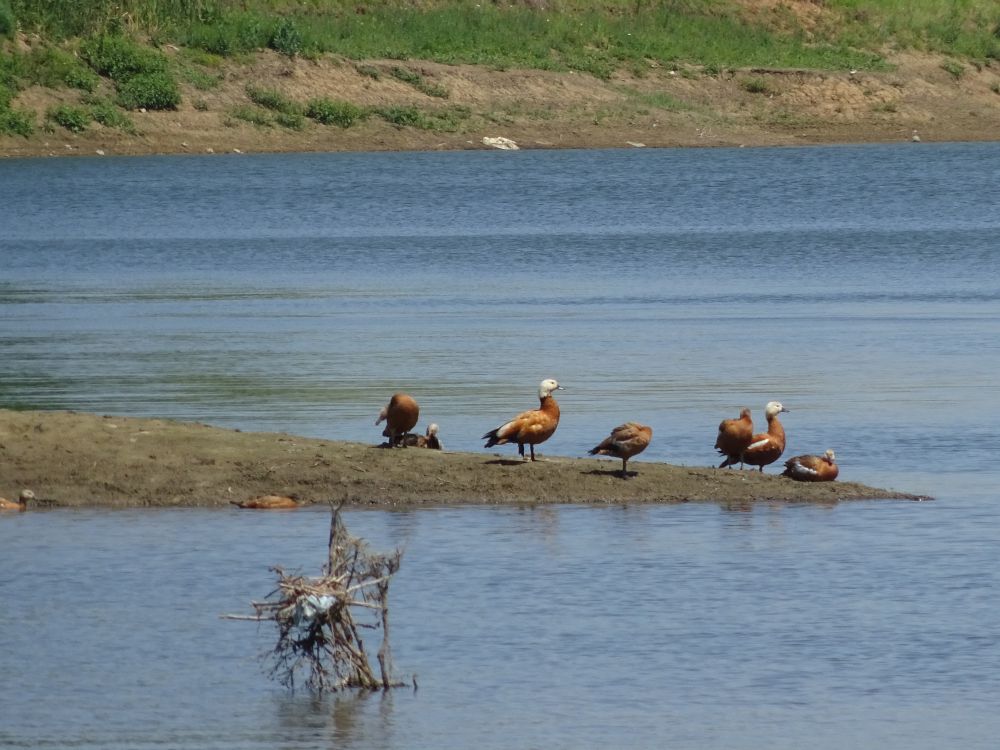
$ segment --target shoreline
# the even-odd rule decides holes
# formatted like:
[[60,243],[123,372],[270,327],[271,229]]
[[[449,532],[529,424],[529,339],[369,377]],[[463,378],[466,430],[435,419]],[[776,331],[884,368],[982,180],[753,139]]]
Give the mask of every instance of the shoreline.
[[634,459],[629,468],[639,474],[626,480],[616,477],[619,461],[551,456],[530,464],[511,458],[509,452],[462,453],[418,449],[386,449],[369,444],[301,437],[284,433],[245,432],[196,423],[62,411],[0,411],[0,495],[16,498],[21,489],[31,489],[37,497],[36,507],[217,507],[265,494],[291,495],[306,505],[344,502],[348,507],[396,508],[471,505],[611,504],[658,504],[709,502],[743,509],[757,502],[828,503],[853,500],[924,500],[927,496],[847,482],[804,483],[785,478],[772,466],[772,472],[680,466]]
[[[916,142],[1000,142],[1000,73],[994,66],[970,67],[958,78],[942,69],[943,56],[902,51],[890,56],[891,70],[885,72],[760,69],[734,70],[711,75],[695,69],[680,71],[652,68],[640,76],[621,71],[607,80],[580,73],[516,69],[503,70],[411,60],[405,65],[449,94],[444,100],[396,82],[389,73],[399,60],[366,60],[364,68],[386,72],[376,80],[358,71],[358,62],[332,57],[305,61],[264,50],[247,62],[225,61],[216,87],[205,91],[183,83],[181,102],[175,111],[128,111],[135,128],[133,133],[93,123],[77,134],[50,123],[29,137],[0,136],[0,159],[58,156],[112,156],[210,154],[412,152],[493,150],[487,139],[508,138],[520,149],[563,149],[811,146]],[[321,94],[367,107],[400,107],[431,116],[461,111],[464,119],[452,126],[422,127],[394,124],[372,116],[345,127],[304,120],[299,130],[279,126],[264,109],[256,108],[263,124],[253,124],[236,116],[252,104],[245,90],[251,82],[299,103]],[[32,86],[20,92],[13,103],[43,124],[53,107],[79,104],[80,92]]]

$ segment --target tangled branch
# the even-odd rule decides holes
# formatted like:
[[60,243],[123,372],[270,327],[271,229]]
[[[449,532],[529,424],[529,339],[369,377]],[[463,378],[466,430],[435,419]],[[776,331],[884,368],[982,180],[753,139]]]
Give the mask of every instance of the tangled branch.
[[[389,583],[401,564],[401,549],[386,555],[371,552],[364,541],[349,534],[341,519],[339,507],[332,511],[327,562],[323,576],[316,578],[286,574],[280,566],[271,568],[278,578],[276,587],[263,602],[251,602],[256,615],[226,615],[228,619],[274,621],[278,630],[278,640],[271,654],[273,661],[269,676],[294,689],[296,673],[303,669],[309,670],[305,685],[316,691],[333,691],[354,687],[372,690],[385,689],[403,684],[392,680],[391,650],[389,643]],[[377,653],[378,675],[371,665],[361,632],[381,629],[382,641]]]

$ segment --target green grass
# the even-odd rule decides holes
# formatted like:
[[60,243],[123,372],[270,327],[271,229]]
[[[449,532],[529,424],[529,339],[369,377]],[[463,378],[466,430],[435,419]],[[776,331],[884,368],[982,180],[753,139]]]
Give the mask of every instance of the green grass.
[[325,125],[337,125],[347,129],[357,122],[367,117],[366,111],[353,103],[325,98],[316,98],[307,103],[305,113],[307,117]]
[[890,114],[898,112],[898,104],[895,102],[889,101],[891,102],[880,102],[875,104],[871,107],[871,111],[877,113],[885,113]]
[[81,55],[97,73],[108,77],[117,82],[126,80],[140,74],[162,73],[167,71],[168,63],[166,57],[159,51],[143,45],[129,37],[116,34],[101,34],[85,38],[80,48]]
[[306,108],[302,104],[290,99],[277,91],[249,84],[246,88],[247,97],[256,105],[273,113],[273,123],[292,130],[300,131],[304,129],[307,123],[305,113]]
[[306,119],[303,114],[295,112],[279,112],[275,112],[274,119],[275,123],[281,126],[293,130],[300,131],[306,128]]
[[741,88],[750,93],[761,94],[766,94],[771,93],[771,90],[767,80],[759,76],[754,76],[756,77],[747,78],[740,81]]
[[167,40],[227,56],[269,47],[289,55],[335,52],[356,60],[377,58],[420,59],[481,64],[506,69],[519,66],[556,70],[577,69],[607,78],[615,69],[641,70],[649,60],[718,67],[877,68],[883,64],[879,52],[887,46],[932,50],[964,58],[1000,59],[996,0],[824,0],[819,23],[807,33],[790,12],[750,17],[738,5],[721,0],[675,0],[671,2],[647,2],[643,0],[552,0],[539,9],[523,3],[472,3],[465,0],[426,0],[418,4],[402,0],[372,0],[360,6],[354,0],[327,0],[305,3],[287,0],[0,0],[8,3],[22,28],[41,29],[57,38],[97,34],[128,20],[130,28],[157,40]]
[[789,13],[780,22],[754,21],[736,5],[723,0],[675,0],[666,3],[641,0],[552,0],[540,9],[521,3],[472,3],[465,0],[372,0],[361,5],[349,0],[325,0],[306,3],[280,0],[13,0],[14,13],[25,28],[40,28],[58,38],[101,33],[128,18],[130,29],[152,38],[230,56],[270,47],[289,55],[334,52],[352,59],[424,59],[450,63],[473,63],[505,69],[516,67],[586,71],[605,78],[618,69],[644,70],[649,61],[723,67],[873,68],[883,65],[878,51],[887,43],[885,28],[896,28],[898,37],[916,44],[973,50],[981,58],[998,44],[991,31],[997,21],[992,0],[966,0],[949,4],[949,12],[935,11],[931,0],[916,0],[922,12],[911,14],[903,0],[827,0],[822,7],[831,21],[813,29],[809,37]]
[[28,82],[51,88],[69,87],[91,92],[95,90],[100,81],[99,76],[78,58],[66,50],[47,44],[32,48],[25,56],[24,65],[24,77]]
[[298,103],[286,97],[278,91],[254,85],[249,83],[245,89],[248,97],[252,102],[263,108],[288,115],[302,115],[304,108]]
[[303,37],[295,20],[286,16],[274,27],[269,40],[269,46],[273,49],[292,58],[303,51]]
[[449,97],[449,92],[444,87],[429,81],[422,75],[407,68],[398,66],[394,66],[390,72],[394,78],[410,85],[420,92],[432,97],[445,98]]
[[249,105],[239,105],[230,109],[228,113],[229,117],[235,120],[247,122],[259,127],[271,127],[272,123],[271,117],[267,111],[261,108]]
[[29,112],[0,106],[0,135],[15,135],[25,137],[30,136],[34,131],[35,122],[33,114]]
[[96,72],[112,79],[118,92],[117,102],[126,109],[169,110],[175,109],[180,102],[180,91],[166,56],[158,50],[142,45],[133,38],[116,33],[100,33],[84,39],[80,47],[80,54]]
[[180,92],[174,80],[166,71],[135,75],[117,84],[118,94],[117,100],[119,104],[127,109],[136,110],[142,109],[151,110],[175,110],[180,102]]
[[412,106],[374,107],[373,113],[389,123],[398,127],[410,127],[423,130],[442,132],[456,132],[471,115],[471,111],[464,107],[453,107],[437,110],[425,110]]
[[665,92],[653,92],[649,93],[637,91],[627,87],[622,87],[619,90],[626,94],[635,102],[649,108],[653,108],[671,112],[678,112],[689,111],[693,109],[691,105]]
[[953,60],[947,60],[941,64],[941,68],[947,72],[956,80],[960,79],[963,75],[965,71],[965,66],[958,62]]
[[0,83],[0,110],[8,109],[13,99],[16,94],[15,90],[6,84]]
[[208,91],[217,88],[222,80],[220,74],[213,70],[218,65],[206,65],[199,61],[198,57],[209,58],[221,61],[220,57],[199,51],[201,56],[195,56],[183,53],[175,57],[172,62],[172,68],[178,78],[201,91]]
[[99,97],[91,97],[86,100],[92,119],[106,127],[117,129],[130,134],[136,134],[138,131],[131,117],[109,100]]
[[837,32],[846,43],[870,49],[888,45],[904,49],[917,49],[980,60],[1000,58],[1000,13],[994,0],[952,0],[946,3],[939,0],[833,0],[830,4],[844,19],[844,27]]
[[0,0],[0,37],[12,37],[16,29],[16,19],[10,4],[9,0]]
[[89,124],[93,119],[89,110],[84,108],[71,105],[60,105],[49,110],[46,114],[46,118],[56,124],[61,126],[70,131],[78,133],[83,132],[88,128]]
[[[449,90],[417,72],[408,60],[477,64],[503,70],[518,68],[585,72],[608,80],[618,70],[641,77],[666,68],[687,79],[735,72],[744,91],[765,95],[773,93],[772,83],[748,69],[885,70],[884,50],[913,49],[944,55],[941,67],[957,80],[968,72],[1000,61],[1000,11],[995,0],[825,0],[815,3],[808,30],[786,9],[753,15],[733,0],[567,0],[479,2],[464,0],[187,0],[0,0],[0,135],[29,135],[36,127],[34,114],[12,108],[17,92],[31,85],[82,90],[82,106],[66,105],[49,111],[41,127],[85,128],[92,122],[134,133],[136,129],[126,109],[172,109],[181,101],[178,80],[202,92],[218,87],[226,59],[248,59],[255,51],[270,48],[286,56],[312,58],[329,52],[347,58],[358,72],[376,81],[390,76],[429,96],[447,100]],[[247,104],[225,111],[229,120],[301,130],[311,121],[346,128],[370,116],[400,127],[453,132],[466,126],[473,113],[462,107],[365,107],[321,97],[302,104],[263,86],[247,86]],[[690,110],[689,105],[664,93],[625,91],[638,106],[669,111]],[[32,47],[20,50],[10,41],[16,29],[26,33]],[[773,124],[794,124],[788,111],[765,114]],[[895,104],[875,105],[875,111],[893,112]],[[384,58],[399,62],[390,66],[370,64]],[[513,117],[514,113],[486,113],[481,117]],[[167,42],[181,49],[164,55]],[[205,100],[195,100],[196,109],[207,110]],[[616,112],[601,112],[596,117],[614,117]]]

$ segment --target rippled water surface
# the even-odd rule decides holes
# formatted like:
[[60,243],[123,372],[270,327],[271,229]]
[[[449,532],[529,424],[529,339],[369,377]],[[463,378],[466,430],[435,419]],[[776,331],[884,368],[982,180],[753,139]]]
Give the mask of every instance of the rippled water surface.
[[[395,389],[413,392],[451,449],[480,450],[479,435],[534,402],[539,379],[559,378],[564,420],[543,453],[579,456],[622,420],[635,419],[654,426],[654,442],[643,458],[706,466],[719,419],[778,398],[788,407],[789,454],[836,448],[843,478],[935,495],[934,502],[810,506],[474,509],[350,513],[350,527],[380,547],[405,546],[404,566],[393,588],[396,667],[418,675],[419,690],[321,699],[287,693],[266,679],[257,657],[273,640],[266,627],[217,619],[268,593],[272,563],[317,573],[325,551],[327,514],[315,511],[264,516],[225,511],[44,511],[0,517],[0,693],[0,747],[371,747],[992,748],[999,729],[994,705],[1000,676],[996,416],[1000,411],[1000,218],[994,196],[1000,176],[998,145],[908,145],[795,149],[264,156],[0,161],[0,404],[193,419],[228,426],[374,442],[376,412]],[[0,453],[0,492],[16,491]]]

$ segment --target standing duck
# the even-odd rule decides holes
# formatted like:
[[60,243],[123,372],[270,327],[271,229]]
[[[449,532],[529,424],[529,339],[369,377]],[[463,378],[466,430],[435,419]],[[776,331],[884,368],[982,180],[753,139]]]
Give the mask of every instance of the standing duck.
[[839,469],[835,462],[835,452],[829,448],[822,456],[808,455],[801,455],[788,459],[785,463],[785,471],[781,474],[798,481],[814,482],[833,481],[838,477]]
[[589,455],[607,455],[622,458],[622,468],[620,474],[621,478],[627,478],[627,463],[628,459],[642,452],[650,443],[652,436],[652,428],[635,422],[628,422],[617,427],[598,445],[589,451]]
[[765,414],[768,424],[768,432],[753,435],[751,443],[743,452],[743,460],[746,464],[759,467],[760,472],[763,472],[763,467],[776,461],[785,449],[786,439],[783,427],[777,417],[779,413],[790,411],[779,402],[773,401],[767,404],[765,408]]
[[26,511],[28,501],[36,499],[34,493],[30,490],[22,490],[19,495],[18,502],[11,501],[4,498],[0,497],[0,511]]
[[404,435],[416,425],[419,415],[419,407],[416,401],[406,393],[397,393],[392,396],[388,405],[382,409],[375,423],[376,426],[385,420],[386,424],[382,434],[389,438],[388,445],[392,447],[405,444],[403,440]]
[[524,445],[530,445],[530,460],[535,461],[534,446],[547,440],[556,430],[560,416],[560,410],[556,401],[551,395],[553,391],[563,389],[555,379],[545,379],[539,385],[540,408],[523,412],[499,427],[485,434],[482,439],[486,440],[485,448],[512,442],[517,442],[519,455],[524,458]]
[[718,468],[730,466],[739,461],[741,470],[743,466],[743,453],[753,440],[753,426],[750,408],[745,407],[741,410],[739,418],[723,420],[719,425],[718,434],[715,446],[719,453],[727,457],[720,463]]

